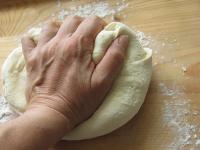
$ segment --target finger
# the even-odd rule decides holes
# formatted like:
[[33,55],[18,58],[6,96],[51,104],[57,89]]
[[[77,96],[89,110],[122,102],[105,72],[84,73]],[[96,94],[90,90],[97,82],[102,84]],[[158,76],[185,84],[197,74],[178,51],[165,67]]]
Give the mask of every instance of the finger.
[[123,35],[118,38],[114,40],[114,41],[108,49],[105,55],[98,65],[96,67],[93,74],[92,78],[92,82],[94,82],[94,86],[96,86],[105,89],[102,91],[106,92],[111,86],[114,80],[119,73],[122,67],[128,45],[128,36]]
[[76,16],[68,16],[63,23],[60,28],[57,34],[58,34],[58,36],[66,37],[65,36],[67,35],[75,32],[79,25],[83,20],[83,18]]
[[56,35],[58,31],[60,26],[59,25],[58,23],[54,22],[50,21],[52,22],[49,22],[45,25],[44,26],[42,29],[41,34],[39,37],[38,42],[38,46],[43,45],[47,43],[49,41]]
[[27,60],[31,52],[36,46],[36,45],[32,38],[28,36],[24,36],[21,40],[22,46],[23,56],[24,54],[25,60]]
[[102,19],[96,16],[91,16],[87,18],[83,21],[82,22],[78,27],[76,31],[75,30],[74,35],[75,37],[79,36],[78,37],[82,36],[84,41],[82,41],[86,44],[82,46],[86,47],[90,46],[90,49],[93,49],[94,41],[98,33],[103,29],[106,24]]

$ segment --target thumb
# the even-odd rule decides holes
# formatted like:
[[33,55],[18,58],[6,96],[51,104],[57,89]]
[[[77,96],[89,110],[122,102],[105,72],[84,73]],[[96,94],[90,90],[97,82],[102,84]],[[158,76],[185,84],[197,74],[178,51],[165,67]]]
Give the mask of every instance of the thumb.
[[32,38],[28,36],[24,36],[21,40],[22,46],[23,55],[24,55],[26,61],[28,59],[31,52],[36,46],[36,45]]
[[111,87],[114,80],[121,70],[123,63],[125,58],[126,50],[128,46],[129,41],[128,40],[128,36],[126,35],[121,35],[121,36],[114,40],[114,41],[108,49],[102,60],[100,62],[96,67],[93,73],[92,78],[92,84],[98,88],[100,88],[100,91],[104,90],[102,94],[105,94]]

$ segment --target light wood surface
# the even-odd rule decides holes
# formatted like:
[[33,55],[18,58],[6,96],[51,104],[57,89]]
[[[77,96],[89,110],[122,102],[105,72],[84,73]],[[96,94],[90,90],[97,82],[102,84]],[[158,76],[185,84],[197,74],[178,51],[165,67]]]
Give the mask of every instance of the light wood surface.
[[[200,145],[197,144],[200,137],[200,0],[150,0],[127,0],[129,7],[122,12],[127,15],[122,21],[132,27],[134,27],[143,32],[151,38],[150,47],[154,50],[153,61],[154,65],[152,81],[145,102],[137,115],[128,123],[121,128],[108,135],[90,140],[71,142],[60,142],[55,149],[62,150],[116,150],[186,150],[191,148],[196,149],[200,149]],[[29,28],[49,18],[53,12],[60,11],[55,1],[15,1],[13,0],[8,2],[2,1],[0,5],[0,63],[1,65],[12,49],[16,47],[19,41],[19,37]],[[75,1],[64,1],[62,6],[68,8],[72,5],[77,5],[81,2]],[[110,3],[115,3],[115,0],[111,0]],[[83,4],[90,1],[82,1]]]

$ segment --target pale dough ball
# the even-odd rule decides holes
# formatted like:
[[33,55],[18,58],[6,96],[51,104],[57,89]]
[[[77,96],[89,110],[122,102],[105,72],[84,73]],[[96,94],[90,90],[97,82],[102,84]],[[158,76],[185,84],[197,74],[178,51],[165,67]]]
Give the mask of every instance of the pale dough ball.
[[[150,82],[152,71],[152,50],[145,48],[143,48],[137,39],[134,32],[130,28],[123,24],[118,22],[114,22],[107,25],[97,36],[95,42],[95,46],[93,54],[93,60],[98,63],[104,55],[108,46],[109,46],[114,39],[120,35],[125,34],[129,36],[129,46],[127,50],[127,54],[123,68],[121,72],[101,106],[97,110],[90,118],[82,123],[65,136],[64,139],[69,140],[75,140],[88,139],[96,137],[107,134],[120,127],[130,120],[137,113],[143,102]],[[24,111],[27,105],[24,92],[25,90],[25,86],[26,74],[24,58],[23,56],[21,47],[18,47],[9,55],[4,64],[2,69],[3,75],[3,83],[4,95],[6,99],[14,109],[20,112]],[[37,38],[40,32],[35,33],[33,29],[31,34],[34,35],[34,40],[37,41]],[[38,31],[41,30],[40,28],[34,30]]]

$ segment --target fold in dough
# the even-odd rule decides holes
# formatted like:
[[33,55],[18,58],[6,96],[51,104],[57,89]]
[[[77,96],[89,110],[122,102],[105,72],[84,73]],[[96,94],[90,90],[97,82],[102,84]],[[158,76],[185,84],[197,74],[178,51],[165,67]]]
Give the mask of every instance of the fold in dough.
[[[129,45],[123,68],[120,74],[113,85],[110,91],[107,95],[103,103],[90,118],[82,123],[65,136],[64,139],[69,140],[75,140],[88,139],[96,137],[107,134],[120,127],[130,120],[137,113],[143,102],[148,88],[151,77],[152,71],[152,51],[147,48],[143,48],[137,39],[134,32],[130,28],[123,24],[118,22],[112,22],[105,27],[97,36],[95,42],[95,46],[93,54],[93,59],[97,64],[104,55],[108,46],[109,46],[114,39],[120,35],[124,34],[129,36]],[[3,85],[4,95],[6,99],[9,103],[15,110],[19,112],[23,112],[26,108],[27,104],[25,97],[25,84],[26,76],[25,63],[23,55],[21,46],[12,51],[6,60],[4,64],[2,69],[3,77]],[[28,33],[32,35],[34,40],[37,41],[37,38],[40,33],[41,28],[32,28]]]

